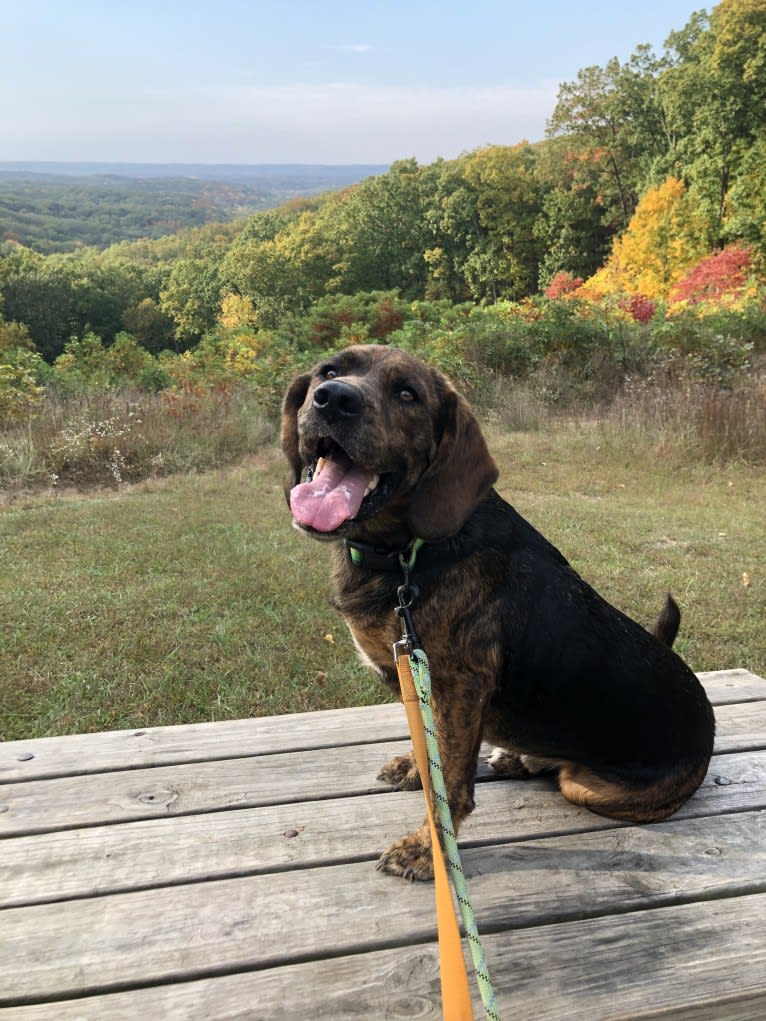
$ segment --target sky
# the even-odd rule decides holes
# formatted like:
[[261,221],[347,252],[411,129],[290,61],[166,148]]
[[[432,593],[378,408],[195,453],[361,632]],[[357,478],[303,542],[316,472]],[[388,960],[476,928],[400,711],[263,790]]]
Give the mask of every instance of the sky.
[[130,0],[126,3],[82,0],[0,0],[0,161],[105,161],[112,162],[385,164],[414,156],[422,165],[441,157],[449,159],[486,144],[508,145],[542,139],[561,83],[574,80],[580,68],[628,58],[639,44],[649,43],[659,54],[670,31],[681,29],[702,5],[691,0],[643,0],[639,3],[595,2],[577,4],[569,0],[305,0]]

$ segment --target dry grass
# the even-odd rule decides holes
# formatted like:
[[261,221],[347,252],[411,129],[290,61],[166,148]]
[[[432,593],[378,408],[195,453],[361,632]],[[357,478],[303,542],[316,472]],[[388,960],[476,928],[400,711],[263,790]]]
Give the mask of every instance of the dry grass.
[[615,429],[645,446],[655,446],[666,452],[675,451],[687,462],[691,460],[711,464],[723,464],[733,461],[741,461],[752,464],[766,464],[766,383],[758,381],[735,389],[681,382],[665,386],[643,381],[626,388],[626,392],[614,401],[603,416],[605,428]]
[[38,416],[28,422],[7,430],[0,441],[0,489],[19,489],[32,486],[114,484],[222,466],[256,450],[273,435],[273,424],[264,416],[250,393],[244,389],[233,393],[213,392],[206,394],[164,392],[156,395],[136,392],[97,391],[68,396],[49,393]]

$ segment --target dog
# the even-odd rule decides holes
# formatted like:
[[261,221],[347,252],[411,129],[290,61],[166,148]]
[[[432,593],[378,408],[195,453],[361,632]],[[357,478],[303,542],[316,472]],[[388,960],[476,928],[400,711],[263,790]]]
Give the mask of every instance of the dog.
[[[574,571],[562,554],[493,489],[499,473],[471,407],[442,374],[401,349],[382,345],[357,345],[338,352],[292,382],[283,402],[281,441],[290,469],[285,489],[296,527],[309,536],[333,544],[333,603],[345,619],[361,658],[398,695],[392,647],[402,634],[395,610],[403,560],[414,558],[412,581],[419,591],[411,613],[431,668],[433,707],[449,805],[456,829],[474,807],[474,779],[482,740],[497,746],[489,764],[502,775],[520,778],[542,771],[556,772],[561,793],[573,803],[620,821],[650,823],[671,816],[694,792],[705,777],[715,737],[713,711],[698,678],[672,649],[681,615],[670,595],[652,633],[609,604]],[[426,880],[433,875],[429,829],[426,824],[385,850],[377,866],[393,874]],[[412,753],[386,763],[379,778],[399,789],[417,789],[421,783]]]

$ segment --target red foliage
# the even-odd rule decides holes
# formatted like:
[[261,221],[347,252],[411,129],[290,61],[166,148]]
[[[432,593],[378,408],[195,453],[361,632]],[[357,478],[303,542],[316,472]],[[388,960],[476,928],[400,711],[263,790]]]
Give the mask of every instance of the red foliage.
[[563,270],[555,273],[544,292],[547,298],[554,300],[558,299],[578,289],[584,283],[583,278],[575,277],[567,271]]
[[624,299],[619,302],[619,307],[630,315],[635,322],[646,323],[651,320],[655,313],[657,308],[656,304],[653,300],[642,294],[635,294],[628,298]]
[[394,331],[401,329],[403,322],[403,318],[400,312],[393,303],[390,297],[386,296],[379,303],[375,311],[376,318],[372,328],[372,335],[379,340],[384,338]]
[[670,295],[672,302],[685,300],[692,304],[697,304],[704,301],[716,301],[726,296],[735,297],[743,290],[753,270],[751,249],[747,246],[735,244],[715,252],[696,263],[674,287]]

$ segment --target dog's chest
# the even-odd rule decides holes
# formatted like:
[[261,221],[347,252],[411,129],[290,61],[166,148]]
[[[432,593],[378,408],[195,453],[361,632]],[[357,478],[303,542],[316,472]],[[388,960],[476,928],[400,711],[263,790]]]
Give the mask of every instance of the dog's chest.
[[395,621],[390,624],[384,620],[362,625],[346,618],[346,622],[355,645],[361,663],[379,674],[384,679],[388,680],[394,665],[393,656],[393,644],[401,636]]

